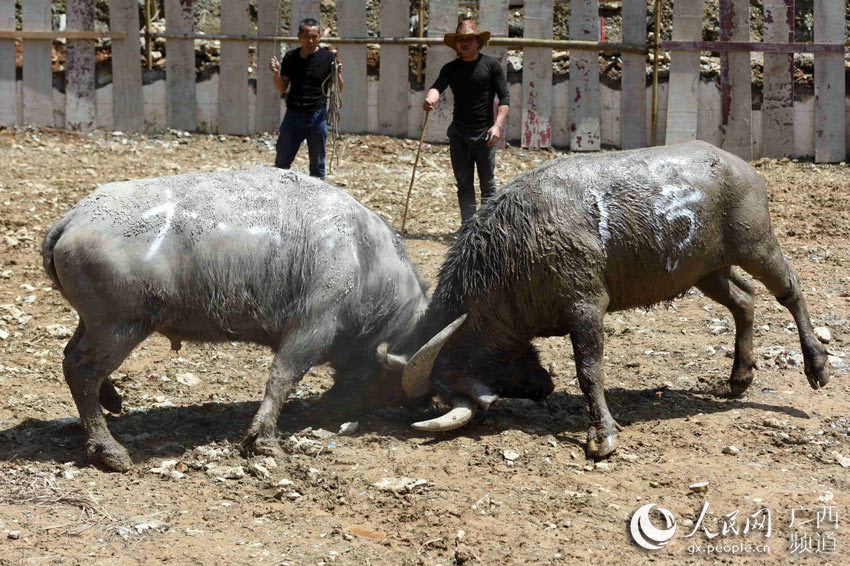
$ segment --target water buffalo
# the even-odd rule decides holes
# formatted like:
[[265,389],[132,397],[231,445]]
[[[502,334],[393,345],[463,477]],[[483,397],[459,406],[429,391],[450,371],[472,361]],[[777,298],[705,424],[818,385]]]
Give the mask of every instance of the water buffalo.
[[127,452],[109,433],[101,408],[120,413],[121,400],[108,378],[137,344],[156,331],[166,336],[177,349],[182,340],[253,342],[268,346],[275,352],[266,391],[245,441],[256,452],[276,454],[281,450],[273,434],[282,404],[297,381],[315,364],[329,361],[336,371],[335,382],[353,404],[355,395],[375,405],[389,405],[405,400],[400,378],[402,366],[392,364],[386,353],[405,340],[428,305],[425,289],[408,258],[399,236],[381,219],[344,192],[318,180],[280,169],[264,168],[249,171],[184,175],[103,185],[79,203],[47,232],[42,248],[44,268],[54,285],[79,313],[79,326],[65,348],[63,370],[87,436],[86,447],[90,460],[115,470],[127,470],[132,464]]
[[[554,387],[530,340],[536,337],[570,335],[579,383],[589,408],[587,452],[590,457],[603,458],[617,449],[617,426],[606,405],[603,386],[603,318],[605,313],[672,300],[694,286],[730,310],[736,323],[735,355],[729,383],[731,395],[741,395],[753,380],[753,288],[732,266],[737,265],[758,280],[790,311],[797,325],[809,384],[816,389],[828,383],[827,352],[814,336],[798,277],[786,260],[771,229],[766,190],[757,172],[737,157],[705,143],[695,142],[672,146],[564,157],[521,175],[491,197],[463,228],[442,266],[428,311],[419,324],[418,334],[436,334],[406,365],[402,381],[409,398],[437,392],[455,406],[447,415],[413,425],[423,430],[449,430],[469,422],[478,406],[487,408],[498,396],[544,398]],[[397,362],[406,362],[402,351]]]

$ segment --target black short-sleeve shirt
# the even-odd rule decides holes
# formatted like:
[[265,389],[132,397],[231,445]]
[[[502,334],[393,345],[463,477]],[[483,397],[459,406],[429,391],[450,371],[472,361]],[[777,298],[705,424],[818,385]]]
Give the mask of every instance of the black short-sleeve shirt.
[[493,105],[495,96],[499,96],[499,105],[509,106],[509,94],[503,69],[497,60],[489,55],[479,54],[478,60],[467,62],[458,58],[444,65],[432,87],[442,93],[447,86],[451,87],[454,97],[453,123],[469,133],[479,133],[491,127],[494,122]]
[[326,103],[325,97],[322,91],[322,85],[332,71],[332,64],[335,58],[334,54],[325,48],[320,48],[314,53],[302,58],[300,53],[301,47],[285,52],[281,66],[280,75],[290,80],[290,88],[286,100],[287,108],[299,111],[313,111],[323,107]]

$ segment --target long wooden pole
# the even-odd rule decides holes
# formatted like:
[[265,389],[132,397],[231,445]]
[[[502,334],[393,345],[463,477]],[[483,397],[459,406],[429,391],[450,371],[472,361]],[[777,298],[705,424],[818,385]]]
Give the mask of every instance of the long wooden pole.
[[655,0],[654,42],[653,76],[652,97],[651,120],[651,145],[655,147],[656,143],[657,110],[658,108],[658,86],[659,53],[660,39],[659,35],[660,31],[660,0]]
[[403,236],[405,233],[406,219],[409,207],[410,200],[415,177],[416,170],[420,155],[426,131],[428,118],[431,111],[426,111],[423,123],[422,133],[419,142],[417,153],[415,159],[410,183],[405,204],[401,228],[400,232]]

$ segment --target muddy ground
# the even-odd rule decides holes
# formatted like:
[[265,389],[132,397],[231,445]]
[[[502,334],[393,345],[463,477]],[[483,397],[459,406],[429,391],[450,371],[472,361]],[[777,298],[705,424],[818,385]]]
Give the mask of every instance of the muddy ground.
[[[829,330],[834,379],[824,391],[811,391],[803,375],[799,345],[791,316],[758,284],[756,302],[756,347],[760,366],[751,389],[739,400],[717,396],[730,370],[734,329],[730,314],[695,291],[669,305],[609,315],[606,320],[607,395],[612,412],[623,426],[621,450],[600,465],[584,459],[585,415],[567,339],[539,340],[544,366],[552,370],[557,388],[545,403],[503,399],[462,430],[433,437],[408,427],[423,416],[395,408],[362,416],[353,435],[335,435],[342,423],[323,416],[316,406],[332,379],[328,367],[313,368],[284,409],[278,431],[288,450],[287,460],[245,459],[238,447],[261,397],[271,356],[265,349],[243,344],[187,344],[176,354],[161,336],[144,342],[112,377],[124,400],[124,414],[107,418],[114,435],[128,448],[135,465],[127,474],[108,473],[88,464],[76,411],[61,371],[62,350],[77,318],[41,271],[40,244],[46,229],[99,183],[199,170],[240,169],[273,161],[273,138],[169,134],[147,137],[99,132],[89,135],[43,130],[0,131],[0,488],[0,564],[131,564],[143,562],[259,564],[645,563],[720,560],[735,563],[798,560],[846,564],[850,549],[850,390],[847,380],[850,342],[850,167],[764,159],[755,165],[768,183],[775,232],[803,281],[814,325]],[[328,177],[398,228],[417,141],[345,136],[338,168]],[[406,240],[411,257],[431,282],[459,221],[446,146],[426,145],[419,164]],[[678,530],[667,548],[645,551],[632,542],[628,524],[635,509],[653,502],[675,515]],[[509,148],[498,155],[499,183],[556,155]],[[708,481],[707,492],[693,492],[688,485]],[[706,554],[719,541],[730,553]],[[664,518],[654,513],[652,523],[664,529]],[[304,149],[295,164],[306,171]]]

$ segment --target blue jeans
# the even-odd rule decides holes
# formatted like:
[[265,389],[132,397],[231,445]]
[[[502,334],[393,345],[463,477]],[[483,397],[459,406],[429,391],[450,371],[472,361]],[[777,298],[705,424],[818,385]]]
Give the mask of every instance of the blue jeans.
[[275,168],[289,169],[302,142],[306,139],[308,148],[309,162],[309,172],[311,176],[325,179],[325,145],[328,131],[326,122],[327,108],[323,107],[317,110],[306,112],[288,109],[282,121],[276,146]]

